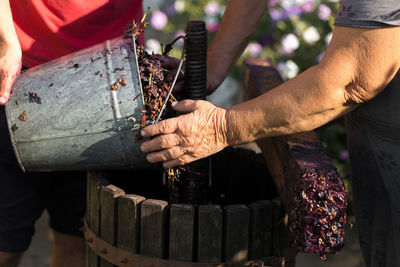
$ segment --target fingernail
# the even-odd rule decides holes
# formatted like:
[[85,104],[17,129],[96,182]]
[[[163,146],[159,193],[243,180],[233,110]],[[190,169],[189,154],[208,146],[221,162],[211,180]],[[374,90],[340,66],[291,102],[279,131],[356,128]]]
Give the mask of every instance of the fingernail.
[[6,98],[2,96],[1,98],[0,96],[0,104],[5,104],[6,102]]
[[145,146],[142,144],[140,147],[140,148],[142,152],[147,152],[145,150]]
[[141,130],[140,134],[142,135],[140,136],[145,136],[146,135],[146,131],[145,130]]
[[152,161],[152,156],[151,155],[147,155],[146,157],[147,161],[151,163]]
[[167,164],[165,163],[163,163],[163,168],[166,169],[167,169]]
[[177,102],[172,102],[171,105],[173,107],[174,107],[179,103]]

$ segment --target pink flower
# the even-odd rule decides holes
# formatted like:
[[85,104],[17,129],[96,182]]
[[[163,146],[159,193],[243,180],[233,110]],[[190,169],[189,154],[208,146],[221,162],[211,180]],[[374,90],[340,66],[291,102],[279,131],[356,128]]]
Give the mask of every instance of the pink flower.
[[[174,38],[176,38],[183,35],[184,37],[186,33],[185,32],[185,31],[180,29],[181,30],[177,30],[175,33]],[[175,43],[179,44],[183,44],[184,40],[185,39],[180,38],[182,39],[180,39]]]
[[330,8],[326,5],[325,4],[321,4],[319,7],[318,12],[318,17],[322,20],[326,21],[330,19],[329,18],[332,12]]
[[306,0],[302,6],[301,8],[304,13],[310,13],[314,11],[315,7],[314,0]]
[[206,15],[211,16],[215,16],[219,14],[220,10],[220,5],[216,2],[212,1],[214,2],[210,2],[204,7],[204,11]]
[[277,5],[279,2],[279,0],[269,0],[268,6],[269,5],[271,7]]
[[273,21],[280,21],[284,19],[284,14],[281,10],[274,8],[270,8],[269,11],[270,16]]
[[250,42],[246,49],[249,53],[251,57],[257,57],[260,53],[261,52],[263,47],[262,46],[261,44],[254,42],[251,43]]
[[160,11],[154,11],[150,20],[150,23],[153,28],[157,30],[161,30],[165,27],[168,22],[168,18],[164,12]]
[[219,29],[219,23],[216,21],[207,21],[206,24],[206,28],[211,32],[217,32]]

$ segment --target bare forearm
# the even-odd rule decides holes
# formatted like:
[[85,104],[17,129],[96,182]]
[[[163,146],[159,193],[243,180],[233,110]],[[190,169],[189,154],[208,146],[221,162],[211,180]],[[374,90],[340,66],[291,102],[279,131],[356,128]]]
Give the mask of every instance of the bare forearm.
[[295,78],[287,82],[267,93],[247,102],[237,105],[227,111],[227,143],[231,145],[253,141],[264,137],[282,135],[311,130],[323,125],[355,108],[359,104],[371,99],[381,92],[394,76],[400,67],[400,57],[396,51],[400,51],[400,27],[396,27],[374,30],[336,27],[332,42],[320,64],[309,69]]
[[0,21],[0,46],[4,43],[13,43],[18,42],[17,36],[14,27],[11,11],[10,7],[9,0],[0,0],[0,14],[1,12]]
[[9,99],[12,85],[20,70],[21,66],[21,56],[22,54],[20,45],[15,30],[11,13],[10,5],[8,0],[0,0],[0,69],[0,105],[5,105]]
[[236,61],[243,51],[256,28],[267,7],[268,0],[229,0],[227,6],[227,7],[218,32],[214,41],[208,50],[208,68],[213,70],[219,72],[221,76],[226,76],[232,66]]
[[[228,144],[233,145],[241,143],[247,143],[265,137],[283,135],[312,130],[342,115],[356,107],[356,104],[345,105],[345,100],[341,88],[334,88],[321,78],[318,67],[312,67],[295,78],[285,83],[269,92],[249,101],[235,106],[227,111],[227,124]],[[322,85],[326,88],[321,90]]]

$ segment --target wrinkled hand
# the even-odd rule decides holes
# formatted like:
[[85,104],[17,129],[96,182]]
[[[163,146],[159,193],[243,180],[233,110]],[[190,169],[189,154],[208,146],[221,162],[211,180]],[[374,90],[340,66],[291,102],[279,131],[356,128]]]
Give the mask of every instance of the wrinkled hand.
[[214,105],[209,102],[200,100],[196,101],[192,100],[184,100],[173,104],[173,109],[180,113],[187,113],[178,117],[168,119],[146,127],[141,132],[142,137],[148,137],[157,136],[152,139],[143,143],[140,148],[143,152],[148,153],[147,160],[152,163],[157,162],[163,162],[164,169],[186,164],[218,152],[227,146],[226,135],[226,110]]
[[9,99],[12,86],[21,69],[21,49],[19,44],[8,44],[0,42],[0,105],[5,105]]

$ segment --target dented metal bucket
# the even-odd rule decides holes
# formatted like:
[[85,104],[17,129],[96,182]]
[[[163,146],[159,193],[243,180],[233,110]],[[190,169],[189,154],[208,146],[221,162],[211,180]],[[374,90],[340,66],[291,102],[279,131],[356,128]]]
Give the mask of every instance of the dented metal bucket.
[[[140,151],[140,143],[135,141],[139,128],[141,111],[144,107],[142,92],[139,77],[137,61],[135,50],[131,48],[133,40],[120,37],[91,47],[60,58],[30,69],[20,74],[13,87],[10,100],[6,107],[8,125],[16,156],[22,169],[28,171],[83,170],[115,169],[144,167],[146,165],[145,154]],[[117,82],[119,78],[123,78],[125,87],[121,83],[116,91],[111,90],[111,85]]]

